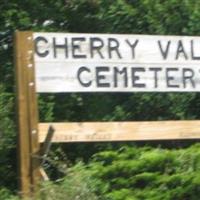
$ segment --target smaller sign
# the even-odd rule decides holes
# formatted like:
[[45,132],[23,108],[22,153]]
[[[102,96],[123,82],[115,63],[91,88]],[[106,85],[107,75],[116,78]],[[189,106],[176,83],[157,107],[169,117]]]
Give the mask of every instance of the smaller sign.
[[130,141],[153,140],[157,140],[196,139],[200,138],[200,121],[198,120],[191,121],[168,121],[136,122],[100,122],[66,123],[39,123],[39,141],[44,142],[49,126],[53,126],[55,132],[51,142],[64,142],[68,143],[73,142],[100,142],[123,141]]

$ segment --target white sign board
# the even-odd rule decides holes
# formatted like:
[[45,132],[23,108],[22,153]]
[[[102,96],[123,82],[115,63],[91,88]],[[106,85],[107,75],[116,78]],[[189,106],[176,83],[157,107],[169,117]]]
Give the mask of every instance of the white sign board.
[[34,33],[35,51],[34,57],[36,74],[37,92],[191,92],[200,91],[200,37],[178,36],[162,36],[140,35],[102,34],[62,33]]

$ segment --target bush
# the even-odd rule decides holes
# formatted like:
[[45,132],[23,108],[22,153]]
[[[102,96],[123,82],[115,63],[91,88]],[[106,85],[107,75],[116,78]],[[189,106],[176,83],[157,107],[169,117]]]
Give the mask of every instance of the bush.
[[[112,150],[101,152],[95,155],[91,162],[86,165],[79,163],[70,168],[66,169],[65,167],[62,168],[62,172],[66,174],[64,177],[56,181],[50,181],[42,183],[39,191],[36,195],[34,199],[39,200],[123,200],[199,200],[200,186],[200,144],[196,144],[184,149],[172,149],[170,150],[162,148],[144,147],[123,147],[117,151]],[[0,199],[17,200],[19,199],[11,195],[9,191],[5,189],[0,189]],[[64,166],[66,165],[63,161]]]
[[174,149],[170,150],[166,149],[146,147],[124,147],[117,152],[111,151],[107,151],[99,153],[95,156],[93,162],[90,163],[90,170],[94,177],[98,178],[102,183],[98,182],[99,185],[96,186],[98,194],[105,200],[184,200],[198,200],[200,191],[200,145],[197,144],[185,149]]
[[94,192],[95,190],[94,185],[96,185],[96,183],[95,179],[91,177],[91,175],[89,171],[85,169],[84,165],[80,163],[78,163],[73,167],[68,170],[66,176],[63,178],[54,182],[45,182],[42,185],[41,189],[37,195],[36,199],[61,200],[96,200],[98,199]]
[[8,189],[4,188],[0,188],[0,200],[21,200],[16,196],[12,195],[12,194]]
[[[34,199],[35,200],[96,200],[98,199],[94,191],[96,191],[97,190],[93,187],[98,184],[96,184],[96,179],[92,178],[90,173],[85,167],[82,163],[79,163],[74,166],[68,169],[66,173],[68,173],[63,178],[56,181],[51,181],[43,182],[40,187],[39,191],[35,194]],[[11,191],[8,190],[4,188],[0,189],[0,200],[17,200],[21,199],[17,196],[14,196]],[[30,200],[33,198],[27,198],[26,200]]]

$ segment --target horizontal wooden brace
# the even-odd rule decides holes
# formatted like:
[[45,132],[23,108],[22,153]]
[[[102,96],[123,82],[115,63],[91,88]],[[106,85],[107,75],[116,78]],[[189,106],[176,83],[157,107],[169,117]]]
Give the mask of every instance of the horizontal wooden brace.
[[40,143],[44,141],[50,125],[52,125],[55,131],[52,142],[61,142],[65,143],[74,142],[100,142],[123,141],[134,141],[157,140],[166,140],[189,139],[196,139],[200,138],[200,120],[186,120],[182,121],[163,121],[125,122],[88,122],[78,123],[74,122],[60,123],[39,123],[39,139]]

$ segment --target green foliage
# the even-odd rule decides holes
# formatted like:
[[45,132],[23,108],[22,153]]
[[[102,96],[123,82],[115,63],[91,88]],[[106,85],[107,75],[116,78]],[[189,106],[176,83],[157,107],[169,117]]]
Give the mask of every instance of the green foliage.
[[96,200],[98,199],[94,192],[94,187],[93,187],[96,183],[96,181],[98,181],[91,177],[91,176],[90,172],[86,170],[82,163],[78,163],[73,167],[69,169],[68,170],[66,175],[63,179],[59,180],[55,183],[51,182],[44,183],[41,187],[42,188],[39,193],[36,197],[36,199],[40,199],[57,200],[57,199],[62,200]]
[[[16,188],[16,172],[17,171],[12,168],[16,165],[16,155],[15,151],[16,145],[16,138],[14,134],[14,131],[15,127],[13,121],[10,119],[14,117],[12,112],[13,106],[13,94],[6,92],[5,93],[5,88],[0,83],[0,186],[5,186],[3,187],[9,186],[12,188]],[[14,152],[14,157],[13,155]]]
[[[70,200],[78,199],[85,200],[93,200],[97,199],[106,200],[171,200],[181,200],[185,199],[192,200],[198,200],[198,195],[200,191],[200,149],[200,145],[196,144],[184,149],[171,149],[144,147],[127,147],[129,146],[123,147],[117,151],[106,151],[96,154],[88,165],[84,165],[79,163],[70,168],[66,168],[66,163],[59,163],[59,165],[65,165],[62,167],[65,177],[55,182],[45,182],[41,185],[41,189],[33,199],[63,200],[61,199]],[[2,189],[0,193],[4,199],[17,200],[17,197],[12,196],[9,191]]]
[[[98,198],[95,193],[95,190],[94,185],[96,185],[98,181],[99,180],[97,180],[91,176],[91,174],[82,163],[78,163],[72,167],[68,169],[67,168],[66,174],[63,178],[58,180],[55,182],[51,181],[43,182],[40,187],[40,190],[35,194],[34,199],[35,200],[97,200]],[[18,200],[21,199],[17,196],[12,195],[12,193],[8,190],[4,188],[3,188],[1,189],[0,190],[0,199],[3,200]],[[32,199],[34,198],[25,198],[27,200]]]
[[102,181],[96,187],[98,191],[97,191],[104,200],[130,200],[134,199],[143,200],[182,200],[184,199],[195,200],[199,199],[198,195],[200,191],[200,178],[199,174],[200,170],[200,145],[198,144],[185,149],[170,149],[172,150],[158,148],[144,147],[124,147],[117,152],[115,151],[107,151],[96,154],[91,163],[89,169],[93,175],[93,176]]
[[12,193],[8,190],[4,188],[0,188],[0,199],[3,200],[20,200],[20,198],[16,196],[12,195]]
[[[170,0],[166,1],[154,0],[72,0],[68,1],[64,0],[15,0],[9,1],[1,0],[0,5],[0,84],[0,185],[16,189],[16,124],[14,100],[15,85],[14,81],[13,36],[15,30],[51,31],[72,32],[126,33],[141,34],[199,35],[200,26],[200,2],[195,0]],[[99,184],[100,190],[111,199],[147,199],[147,193],[150,199],[188,199],[194,198],[199,189],[199,178],[197,174],[199,167],[198,147],[191,147],[188,151],[182,150],[172,151],[159,149],[145,148],[140,149],[136,148],[123,148],[121,152],[105,152],[97,156],[97,164],[92,168],[102,180],[106,180],[103,184]],[[150,120],[175,119],[198,119],[200,115],[200,95],[196,93],[185,94],[181,93],[176,94],[168,93],[147,93],[105,94],[75,94],[39,95],[40,121],[100,121]],[[89,155],[103,147],[99,145],[88,146],[84,145],[69,146],[69,155],[74,161],[78,154],[88,160]],[[181,186],[189,196],[188,198],[181,190]],[[155,197],[160,192],[161,197]],[[133,192],[126,188],[133,188]],[[146,192],[142,193],[144,187]],[[170,189],[173,184],[174,188]]]

